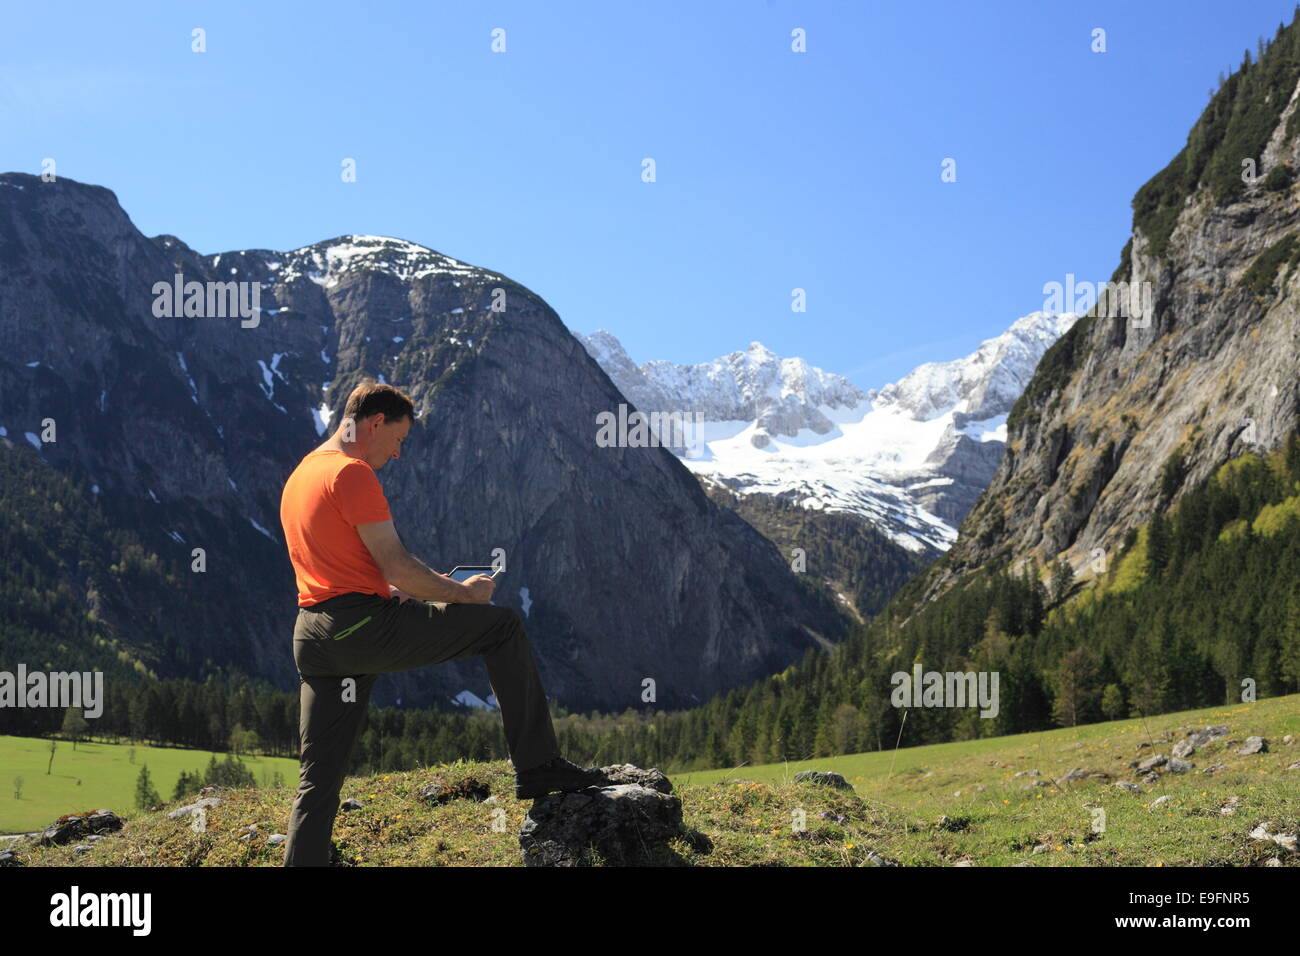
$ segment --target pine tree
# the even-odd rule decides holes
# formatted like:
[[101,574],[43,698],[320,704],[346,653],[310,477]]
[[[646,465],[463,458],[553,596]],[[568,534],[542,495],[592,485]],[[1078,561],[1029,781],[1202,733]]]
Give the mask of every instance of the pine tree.
[[135,804],[138,809],[146,810],[161,803],[161,798],[151,780],[146,763],[142,765],[140,773],[137,778]]

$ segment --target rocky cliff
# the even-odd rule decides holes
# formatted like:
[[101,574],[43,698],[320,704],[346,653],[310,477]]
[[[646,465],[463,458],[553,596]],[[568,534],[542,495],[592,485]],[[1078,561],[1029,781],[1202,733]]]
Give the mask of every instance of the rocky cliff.
[[[828,594],[801,581],[774,546],[733,513],[711,502],[689,471],[663,447],[602,447],[596,416],[627,401],[541,298],[506,277],[402,240],[351,235],[284,254],[261,249],[202,256],[174,237],[140,235],[108,189],[7,173],[0,184],[0,454],[31,456],[77,481],[114,528],[130,530],[170,573],[175,589],[132,592],[109,568],[67,560],[56,572],[78,600],[99,601],[95,616],[144,668],[160,675],[198,677],[221,670],[265,677],[287,687],[294,679],[289,643],[295,607],[293,582],[278,523],[279,489],[301,456],[319,443],[352,387],[366,376],[393,383],[412,394],[419,414],[399,460],[379,472],[404,542],[436,569],[489,561],[502,548],[507,565],[495,599],[523,613],[550,694],[574,709],[640,706],[643,678],[655,679],[659,706],[681,705],[782,668],[807,650],[842,638],[847,622]],[[481,663],[472,660],[384,678],[375,701],[427,704],[468,688],[486,699],[490,691]],[[259,313],[185,315],[188,283],[233,283],[231,305],[258,297]],[[203,548],[206,571],[192,571],[194,548]]]
[[933,597],[966,572],[985,565],[1019,566],[1031,558],[1045,563],[1061,555],[1085,578],[1114,551],[1128,530],[1177,502],[1180,493],[1247,448],[1269,450],[1297,425],[1300,264],[1300,198],[1294,178],[1300,163],[1300,41],[1294,24],[1280,30],[1258,64],[1249,55],[1215,95],[1179,155],[1136,194],[1132,234],[1113,277],[1114,288],[1047,352],[1009,418],[1007,451],[988,489],[963,524],[957,545],[929,571],[926,594]]

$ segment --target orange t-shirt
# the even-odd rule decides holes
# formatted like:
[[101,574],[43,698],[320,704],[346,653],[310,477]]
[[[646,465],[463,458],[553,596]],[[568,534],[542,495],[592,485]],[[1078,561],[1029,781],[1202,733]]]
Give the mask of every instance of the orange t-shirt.
[[354,527],[358,524],[389,520],[391,516],[383,490],[371,465],[336,449],[317,449],[304,457],[287,480],[283,490],[280,517],[297,584],[299,606],[310,606],[340,594],[351,592],[374,593],[387,599],[391,594],[387,580]]

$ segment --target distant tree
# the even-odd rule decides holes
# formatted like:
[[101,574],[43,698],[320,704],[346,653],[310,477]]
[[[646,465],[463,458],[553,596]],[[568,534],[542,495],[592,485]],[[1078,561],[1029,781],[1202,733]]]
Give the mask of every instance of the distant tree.
[[24,783],[24,778],[20,775],[15,777],[13,782],[14,790],[14,799],[18,800],[22,800],[22,791]]
[[1147,555],[1147,565],[1146,570],[1148,577],[1158,577],[1167,565],[1170,553],[1170,524],[1168,518],[1162,513],[1156,513],[1150,522],[1148,528]]
[[1111,683],[1106,686],[1102,694],[1101,707],[1104,716],[1110,720],[1122,719],[1126,711],[1122,690],[1117,684]]
[[57,742],[53,738],[49,742],[48,748],[50,756],[47,766],[47,775],[50,775],[52,768],[52,764],[57,746]]
[[70,707],[65,710],[61,729],[61,733],[71,738],[73,742],[73,749],[76,750],[77,742],[85,737],[88,733],[90,726],[86,720],[80,708]]
[[1065,600],[1074,584],[1074,572],[1069,563],[1059,557],[1053,564],[1051,579],[1051,593],[1053,603],[1058,604]]
[[1051,676],[1055,695],[1053,706],[1053,716],[1061,725],[1076,726],[1081,720],[1086,720],[1088,707],[1095,695],[1095,681],[1097,673],[1097,662],[1092,652],[1085,646],[1076,648],[1066,653]]
[[146,764],[142,765],[137,780],[135,802],[138,809],[148,809],[161,803],[161,798],[153,784]]

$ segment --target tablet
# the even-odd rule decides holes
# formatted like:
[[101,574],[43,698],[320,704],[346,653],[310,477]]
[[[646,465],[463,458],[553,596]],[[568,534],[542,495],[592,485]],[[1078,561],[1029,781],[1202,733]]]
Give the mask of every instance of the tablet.
[[491,577],[495,577],[499,572],[491,566],[457,566],[445,575],[460,583],[464,583],[470,578],[480,574],[487,574]]

